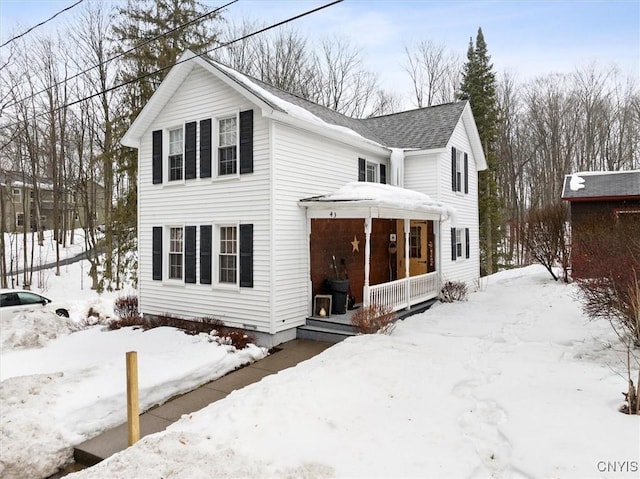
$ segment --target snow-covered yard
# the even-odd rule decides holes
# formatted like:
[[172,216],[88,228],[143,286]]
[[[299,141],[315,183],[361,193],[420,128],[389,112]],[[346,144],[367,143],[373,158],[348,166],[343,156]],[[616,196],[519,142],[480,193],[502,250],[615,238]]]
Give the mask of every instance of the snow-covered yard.
[[[574,299],[576,287],[553,282],[543,268],[534,266],[493,275],[482,290],[471,294],[468,302],[435,305],[431,310],[399,323],[391,336],[371,335],[352,338],[299,365],[268,377],[182,419],[163,432],[142,439],[139,443],[94,467],[71,476],[81,478],[332,477],[616,477],[639,477],[640,418],[617,413],[626,387],[624,357],[617,349],[617,340],[606,322],[589,322]],[[2,461],[15,477],[38,477],[32,472],[45,457],[63,456],[70,451],[47,448],[53,443],[65,449],[124,417],[124,350],[139,349],[143,396],[166,397],[184,385],[201,382],[205,370],[216,370],[217,348],[204,337],[192,337],[170,330],[105,332],[95,328],[48,341],[43,348],[2,351],[1,432]],[[114,357],[103,354],[112,340],[122,346]]]

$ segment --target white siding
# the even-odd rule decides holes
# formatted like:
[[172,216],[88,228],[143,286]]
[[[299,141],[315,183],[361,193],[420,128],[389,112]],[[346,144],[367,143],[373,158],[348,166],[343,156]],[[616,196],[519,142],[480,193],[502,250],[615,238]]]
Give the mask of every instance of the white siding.
[[[197,66],[184,82],[173,97],[153,122],[143,137],[139,154],[139,276],[140,308],[143,313],[160,314],[168,313],[185,318],[216,317],[233,326],[251,325],[261,331],[270,332],[271,328],[269,311],[271,294],[270,275],[271,264],[269,246],[270,227],[269,190],[270,179],[268,121],[262,117],[259,110],[242,96]],[[196,179],[166,184],[158,185],[152,185],[151,131],[248,109],[254,109],[254,172],[227,179],[200,179],[199,156]],[[188,225],[215,225],[219,223],[250,223],[254,225],[254,288],[225,289],[215,286],[217,275],[215,259],[212,273],[214,285],[186,284],[152,280],[152,230],[153,226]],[[197,277],[199,281],[199,227],[196,235]],[[166,268],[167,256],[166,246],[163,250],[163,263]],[[212,162],[216,163],[215,149],[212,153]],[[216,250],[214,229],[214,259]],[[163,239],[168,235],[164,230]]]
[[[440,193],[439,200],[456,208],[455,226],[449,221],[445,221],[442,225],[441,238],[442,264],[442,280],[463,281],[472,289],[479,277],[480,260],[479,256],[478,219],[478,178],[476,162],[472,152],[467,132],[461,119],[460,119],[445,153],[441,154],[439,173]],[[451,146],[468,154],[468,170],[469,194],[464,194],[452,191],[451,182],[452,161],[451,154]],[[463,257],[452,262],[451,255],[451,226],[470,229],[470,258],[466,259],[463,252]]]
[[312,298],[308,297],[309,274],[308,270],[309,248],[306,227],[305,209],[297,205],[300,199],[329,193],[349,182],[358,181],[358,158],[362,157],[370,161],[385,164],[389,172],[388,157],[378,156],[358,150],[352,146],[341,143],[276,122],[274,128],[274,226],[275,320],[277,330],[289,328],[296,324],[301,324],[308,313]]
[[[466,130],[461,118],[445,151],[440,153],[426,152],[422,154],[412,154],[405,158],[405,187],[427,194],[433,198],[455,208],[456,212],[456,224],[452,225],[450,220],[444,221],[441,225],[440,241],[441,249],[440,268],[442,282],[449,280],[466,282],[472,288],[479,276],[478,210],[477,199],[478,188],[476,164]],[[451,182],[451,146],[468,154],[468,170],[469,192],[465,194],[452,191]],[[463,257],[452,262],[451,255],[451,226],[470,229],[470,259],[465,258],[463,249]]]

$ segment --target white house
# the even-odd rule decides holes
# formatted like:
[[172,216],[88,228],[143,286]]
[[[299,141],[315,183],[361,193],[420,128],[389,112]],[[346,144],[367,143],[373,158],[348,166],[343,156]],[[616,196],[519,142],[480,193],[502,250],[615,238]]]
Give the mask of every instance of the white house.
[[487,166],[469,103],[460,102],[367,119],[353,119],[236,72],[207,58],[186,51],[126,133],[121,143],[138,149],[139,307],[145,315],[169,314],[186,319],[216,317],[229,326],[250,329],[264,345],[273,345],[296,337],[296,328],[320,311],[314,309],[314,298],[326,292],[326,280],[337,274],[349,278],[349,295],[359,304],[382,303],[398,311],[436,297],[444,280],[466,281],[471,287],[479,275],[477,172]]

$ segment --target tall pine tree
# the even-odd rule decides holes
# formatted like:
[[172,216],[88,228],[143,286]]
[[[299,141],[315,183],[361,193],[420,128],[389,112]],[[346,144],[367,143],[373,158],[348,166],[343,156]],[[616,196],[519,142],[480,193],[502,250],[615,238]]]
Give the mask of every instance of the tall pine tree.
[[497,271],[499,258],[498,247],[500,240],[500,232],[499,228],[501,213],[501,209],[495,177],[497,156],[498,123],[499,119],[496,95],[496,80],[487,50],[487,46],[481,28],[478,28],[475,46],[471,38],[467,54],[467,60],[463,69],[463,77],[458,95],[460,100],[469,100],[474,116],[487,161],[488,169],[479,173],[479,203],[481,274],[486,275]]
[[[193,21],[214,8],[206,7],[196,0],[127,0],[126,4],[118,7],[112,34],[117,45],[116,54],[131,51],[122,57],[118,82],[129,82],[122,94],[122,111],[116,126],[116,137],[121,138],[156,90],[172,66],[187,48],[195,52],[203,52],[215,46],[218,41],[218,35],[215,27],[221,20],[219,13],[204,16],[201,20]],[[137,223],[137,156],[134,150],[126,148],[116,151],[115,160],[117,171],[128,179],[126,187],[121,190],[114,208],[112,229],[119,248],[134,247],[133,240]],[[106,279],[120,283],[118,277]],[[121,272],[116,267],[115,275]]]

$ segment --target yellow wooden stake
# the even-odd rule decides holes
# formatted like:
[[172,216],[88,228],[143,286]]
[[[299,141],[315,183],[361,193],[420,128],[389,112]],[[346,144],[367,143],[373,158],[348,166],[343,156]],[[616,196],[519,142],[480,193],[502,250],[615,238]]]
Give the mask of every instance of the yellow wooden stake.
[[131,351],[126,353],[127,388],[127,405],[128,427],[128,445],[131,446],[140,439],[139,412],[138,368],[137,365],[137,352]]

